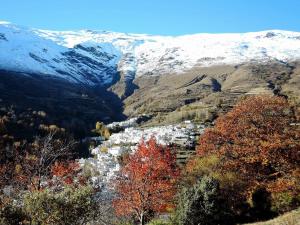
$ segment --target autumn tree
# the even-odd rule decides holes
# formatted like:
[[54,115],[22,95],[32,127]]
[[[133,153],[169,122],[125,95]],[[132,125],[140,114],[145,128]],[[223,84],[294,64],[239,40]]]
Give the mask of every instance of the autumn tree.
[[250,196],[256,188],[266,187],[271,193],[284,192],[289,192],[294,196],[299,195],[300,188],[299,185],[300,172],[299,174],[300,154],[300,139],[299,126],[297,126],[296,113],[286,99],[280,97],[264,96],[254,96],[246,98],[238,103],[231,111],[217,119],[213,128],[207,129],[200,139],[197,151],[198,156],[203,158],[213,154],[219,158],[219,167],[223,172],[231,171],[238,175],[238,177],[248,185],[241,192],[246,196]]
[[75,145],[75,142],[64,139],[56,138],[54,133],[50,133],[44,137],[37,137],[34,142],[16,146],[17,145],[12,146],[10,151],[11,155],[9,161],[8,159],[0,164],[0,186],[13,185],[16,190],[27,189],[35,189],[39,190],[42,186],[43,181],[45,181],[49,178],[52,166],[58,161],[65,161],[73,158],[73,149]]
[[108,128],[107,128],[103,122],[97,122],[96,125],[95,129],[93,130],[92,131],[97,134],[106,139],[108,139],[110,136],[110,132]]
[[119,176],[114,181],[114,186],[117,193],[117,196],[113,203],[118,216],[134,216],[139,221],[141,225],[144,225],[146,221],[153,213],[157,213],[165,211],[169,207],[171,207],[171,203],[176,190],[176,180],[178,176],[178,170],[176,166],[176,160],[175,156],[170,149],[158,144],[153,136],[148,142],[142,141],[135,152],[128,157],[127,161],[120,171]]
[[73,141],[55,138],[55,133],[50,133],[43,138],[37,137],[35,141],[27,152],[23,163],[21,164],[22,168],[23,175],[28,178],[30,178],[30,186],[37,190],[42,187],[42,181],[48,178],[50,174],[51,169],[56,162],[63,160],[63,161],[71,159],[72,155],[72,151],[76,143]]

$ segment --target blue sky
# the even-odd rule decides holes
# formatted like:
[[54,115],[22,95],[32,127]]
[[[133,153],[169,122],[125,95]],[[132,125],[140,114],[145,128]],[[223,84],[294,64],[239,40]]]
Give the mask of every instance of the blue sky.
[[57,30],[86,29],[106,30],[133,33],[141,33],[171,35],[177,35],[206,32],[211,33],[238,32],[257,31],[269,29],[279,29],[296,31],[300,31],[300,0],[0,0],[0,20],[5,20],[18,24],[38,28]]

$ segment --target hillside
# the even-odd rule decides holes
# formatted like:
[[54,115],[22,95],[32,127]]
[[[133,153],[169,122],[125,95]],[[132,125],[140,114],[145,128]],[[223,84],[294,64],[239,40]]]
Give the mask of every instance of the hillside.
[[[201,121],[212,121],[218,114],[228,111],[240,97],[250,94],[273,94],[286,96],[294,100],[299,104],[300,48],[300,33],[288,31],[275,30],[247,33],[219,34],[198,34],[179,36],[157,36],[142,34],[129,34],[105,31],[80,30],[76,31],[53,31],[30,28],[17,25],[6,22],[0,22],[0,43],[1,97],[6,104],[21,104],[25,107],[33,107],[49,111],[49,105],[54,105],[59,108],[63,105],[67,108],[72,108],[83,114],[84,121],[92,125],[98,120],[109,122],[124,118],[123,112],[128,118],[142,113],[154,115],[153,120],[149,123],[170,123],[179,122],[186,119],[193,119]],[[64,115],[76,115],[67,110]]]
[[33,110],[46,112],[49,117],[51,123],[65,128],[75,134],[76,137],[85,137],[95,125],[95,121],[100,121],[109,122],[121,120],[125,117],[122,112],[122,104],[117,96],[98,86],[89,87],[74,83],[67,82],[66,80],[49,76],[43,76],[35,74],[29,74],[0,70],[0,107],[8,108],[11,106],[17,107],[21,111]]
[[225,112],[234,105],[237,100],[243,96],[257,94],[273,94],[286,96],[294,100],[299,106],[299,81],[300,75],[299,68],[299,62],[281,63],[283,62],[271,62],[262,64],[248,63],[233,66],[229,65],[221,66],[215,66],[200,68],[194,68],[181,74],[170,74],[162,76],[150,77],[141,76],[134,80],[135,85],[139,87],[135,92],[124,101],[125,107],[125,114],[132,115],[137,115],[141,113],[149,113],[158,114],[157,121],[177,122],[181,120],[195,118],[199,120],[210,120],[220,113]]
[[282,215],[274,219],[268,221],[255,223],[249,224],[250,225],[299,225],[300,223],[300,209],[298,209],[293,211],[292,211]]

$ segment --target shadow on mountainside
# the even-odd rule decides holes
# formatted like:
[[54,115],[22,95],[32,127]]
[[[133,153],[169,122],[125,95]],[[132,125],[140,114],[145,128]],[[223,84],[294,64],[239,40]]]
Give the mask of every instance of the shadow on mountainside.
[[0,106],[7,106],[14,105],[20,108],[26,109],[30,108],[34,110],[44,110],[52,120],[53,124],[57,124],[63,127],[67,124],[80,124],[88,129],[92,129],[97,121],[102,121],[106,123],[125,119],[126,117],[123,113],[123,102],[113,93],[105,89],[108,87],[98,86],[89,86],[81,84],[75,84],[64,80],[49,76],[42,75],[30,74],[0,70]]

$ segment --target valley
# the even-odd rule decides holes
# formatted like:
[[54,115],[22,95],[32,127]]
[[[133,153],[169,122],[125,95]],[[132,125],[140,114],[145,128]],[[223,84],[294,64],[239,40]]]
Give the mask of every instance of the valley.
[[299,207],[299,180],[300,56],[300,32],[277,30],[243,33],[209,34],[205,33],[177,36],[164,36],[91,30],[55,31],[25,27],[0,20],[0,224],[54,224],[145,224],[182,225],[207,224],[239,224],[265,220]]

